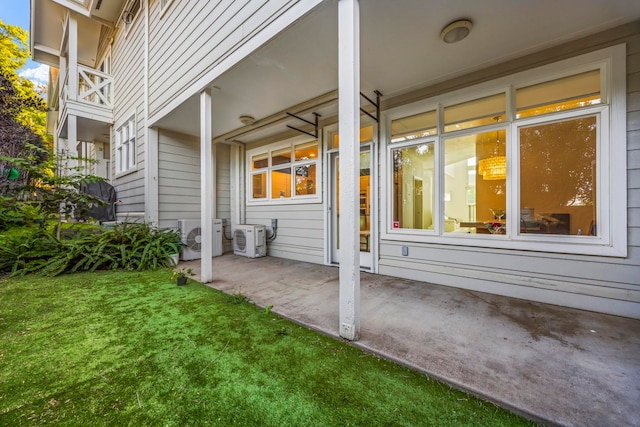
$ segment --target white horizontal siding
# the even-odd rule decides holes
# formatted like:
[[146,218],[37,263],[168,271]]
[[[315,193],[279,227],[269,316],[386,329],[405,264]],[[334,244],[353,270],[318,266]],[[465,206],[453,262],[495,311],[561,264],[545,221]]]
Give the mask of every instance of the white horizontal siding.
[[[640,47],[640,34],[622,40],[609,40],[608,45],[627,41],[627,149],[628,223],[628,256],[624,258],[572,255],[491,249],[391,241],[380,241],[379,273],[383,274],[476,290],[632,317],[640,318]],[[408,256],[402,256],[402,246],[408,247]],[[600,45],[594,40],[594,49]]]
[[[159,1],[152,4],[150,31],[150,110],[152,115],[173,99],[186,87],[213,68],[240,46],[248,41],[259,31],[295,4],[296,0],[220,0],[205,2],[183,2],[173,5],[160,19],[159,14]],[[174,76],[167,80],[161,76]]]
[[158,172],[159,227],[175,227],[177,219],[200,219],[200,150],[198,138],[159,130],[158,157],[159,168]]
[[278,219],[277,237],[274,241],[268,243],[268,255],[278,257],[320,264],[324,263],[324,244],[323,211],[322,204],[304,204],[306,205],[258,206],[248,206],[246,212],[246,224],[260,224],[271,227],[271,219]]
[[119,126],[135,112],[136,118],[136,171],[116,177],[115,170],[115,143],[111,145],[112,182],[116,190],[117,197],[120,202],[117,207],[119,217],[132,213],[139,213],[145,211],[144,162],[145,141],[144,136],[144,54],[144,21],[141,13],[126,34],[122,26],[115,31],[112,49],[112,74],[114,78],[114,117],[115,127]]
[[[159,227],[175,227],[177,219],[199,219],[201,203],[200,182],[200,143],[198,138],[171,132],[160,130],[158,155],[159,161],[159,168],[158,172],[159,186],[158,202],[159,206]],[[230,218],[229,187],[229,147],[225,145],[220,145],[215,148],[216,172],[217,218]],[[230,251],[231,247],[229,241],[223,241],[225,251]]]

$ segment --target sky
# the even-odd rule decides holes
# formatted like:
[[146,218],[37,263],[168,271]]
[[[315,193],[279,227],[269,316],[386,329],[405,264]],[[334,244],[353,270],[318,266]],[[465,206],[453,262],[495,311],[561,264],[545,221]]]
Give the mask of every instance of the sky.
[[[28,31],[30,30],[30,0],[0,0],[0,18],[4,23],[18,26]],[[18,71],[20,75],[37,83],[47,84],[48,78],[48,66],[34,62],[29,59],[25,67]]]

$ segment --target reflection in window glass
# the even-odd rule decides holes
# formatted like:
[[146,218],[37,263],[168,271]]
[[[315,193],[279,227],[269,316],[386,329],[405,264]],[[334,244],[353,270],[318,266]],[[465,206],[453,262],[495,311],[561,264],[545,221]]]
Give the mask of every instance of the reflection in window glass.
[[251,191],[252,189],[252,198],[256,199],[265,198],[267,197],[266,190],[266,172],[261,173],[252,175],[252,181],[251,179],[252,186]]
[[506,227],[506,194],[507,190],[505,176],[501,179],[485,179],[479,172],[484,160],[505,156],[505,130],[494,131],[450,138],[445,141],[444,206],[445,213],[444,224],[445,233],[458,232],[492,234],[504,234]]
[[295,184],[295,195],[312,195],[316,194],[316,164],[309,164],[311,165],[294,166],[296,179]]
[[521,88],[516,91],[516,106],[517,118],[527,117],[595,105],[601,103],[600,94],[600,69],[527,87]]
[[504,121],[506,117],[506,95],[503,93],[463,103],[445,107],[444,112],[444,131],[449,132],[477,127],[491,124],[497,121]]
[[539,125],[519,128],[520,164],[520,233],[590,235],[597,235],[596,220],[596,188],[597,116],[591,116]]
[[274,166],[289,163],[291,162],[291,147],[286,148],[274,151],[271,154],[271,166]]
[[271,195],[272,199],[285,198],[291,198],[291,167],[285,168],[272,170],[271,175]]
[[[367,126],[360,129],[360,144],[373,141],[373,126]],[[337,133],[333,135],[331,149],[335,149],[339,148],[339,136]]]
[[391,121],[391,134],[392,142],[399,142],[411,139],[419,138],[437,134],[437,115],[435,110]]
[[433,229],[434,219],[434,143],[427,143],[414,146],[391,150],[393,162],[393,219],[395,228],[420,229]]
[[296,145],[294,149],[295,161],[308,160],[317,158],[318,154],[318,145],[317,141],[313,141],[305,144]]
[[268,161],[267,154],[266,153],[262,154],[256,155],[252,157],[252,170],[258,170],[256,169],[266,168],[268,165]]

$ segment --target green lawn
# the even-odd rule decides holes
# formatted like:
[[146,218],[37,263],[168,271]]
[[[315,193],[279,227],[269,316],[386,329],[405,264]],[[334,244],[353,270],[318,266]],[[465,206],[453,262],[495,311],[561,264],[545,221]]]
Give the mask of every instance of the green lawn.
[[185,426],[189,425],[248,426],[507,426],[532,425],[528,421],[400,366],[365,353],[349,345],[298,326],[247,303],[241,296],[229,296],[194,282],[182,288],[169,283],[169,271],[150,272],[106,272],[65,275],[55,278],[32,276],[0,279],[0,426],[76,425]]

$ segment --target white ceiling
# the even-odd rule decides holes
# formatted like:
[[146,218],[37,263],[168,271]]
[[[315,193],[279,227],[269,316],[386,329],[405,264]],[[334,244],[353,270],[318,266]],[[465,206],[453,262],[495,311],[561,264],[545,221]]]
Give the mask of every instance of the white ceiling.
[[[387,97],[422,87],[552,46],[639,19],[640,15],[640,0],[538,0],[534,1],[492,0],[432,0],[360,1],[361,25],[361,86],[364,93],[373,97],[373,90],[379,90]],[[219,135],[241,127],[238,117],[246,114],[260,119],[337,88],[337,4],[336,0],[325,3],[211,84],[217,87],[213,93],[213,135]],[[198,99],[192,99],[161,121],[159,126],[198,136]],[[445,44],[439,39],[440,31],[445,25],[459,18],[468,18],[475,24],[468,38],[456,44]],[[255,135],[238,138],[244,142],[255,139]],[[272,133],[285,130],[281,123]]]

